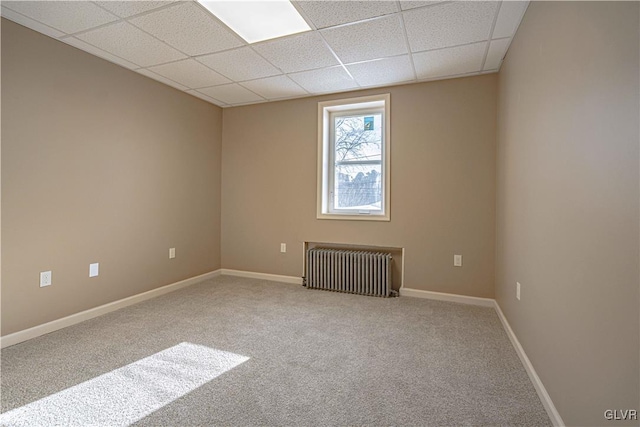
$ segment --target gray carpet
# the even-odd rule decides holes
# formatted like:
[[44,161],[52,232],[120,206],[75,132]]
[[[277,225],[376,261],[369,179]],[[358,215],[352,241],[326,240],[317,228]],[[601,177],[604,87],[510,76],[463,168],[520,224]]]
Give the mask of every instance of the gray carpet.
[[[421,425],[441,426],[476,425],[544,426],[552,425],[493,309],[405,297],[386,299],[303,289],[299,286],[225,276],[213,279],[2,350],[1,359],[1,423],[8,425],[87,425],[134,425],[145,426],[272,425]],[[128,415],[109,418],[113,409]]]

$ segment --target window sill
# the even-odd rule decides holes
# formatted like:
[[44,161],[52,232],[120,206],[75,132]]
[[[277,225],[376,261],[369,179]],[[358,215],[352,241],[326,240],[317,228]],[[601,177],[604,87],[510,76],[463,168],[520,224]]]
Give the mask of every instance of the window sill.
[[357,215],[328,214],[323,213],[317,213],[317,219],[324,220],[344,220],[367,221],[390,221],[390,215],[369,215],[365,214]]

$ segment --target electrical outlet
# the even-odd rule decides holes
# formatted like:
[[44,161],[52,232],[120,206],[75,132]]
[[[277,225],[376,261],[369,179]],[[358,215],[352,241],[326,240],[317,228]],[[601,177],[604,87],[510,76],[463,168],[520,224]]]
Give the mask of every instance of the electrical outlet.
[[454,266],[461,267],[462,265],[462,255],[454,255]]
[[286,253],[286,243],[281,243],[280,250],[281,253]]
[[91,265],[90,263],[89,273],[89,277],[94,277],[99,275],[99,263],[92,263]]
[[519,301],[521,298],[521,284],[518,282],[516,282],[516,297]]
[[169,258],[171,259],[175,258],[176,254],[175,256],[175,248],[170,248],[169,251]]
[[52,272],[50,271],[40,272],[40,287],[50,286],[52,283]]

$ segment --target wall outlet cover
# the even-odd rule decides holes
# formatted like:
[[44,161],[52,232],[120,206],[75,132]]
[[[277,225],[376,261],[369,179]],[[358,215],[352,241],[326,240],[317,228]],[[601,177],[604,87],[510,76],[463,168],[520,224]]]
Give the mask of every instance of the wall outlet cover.
[[50,271],[40,272],[40,287],[50,286],[52,283],[52,272]]
[[89,277],[94,277],[99,275],[99,263],[92,263],[91,265],[90,263],[89,273]]
[[454,266],[461,267],[462,265],[462,255],[454,255]]

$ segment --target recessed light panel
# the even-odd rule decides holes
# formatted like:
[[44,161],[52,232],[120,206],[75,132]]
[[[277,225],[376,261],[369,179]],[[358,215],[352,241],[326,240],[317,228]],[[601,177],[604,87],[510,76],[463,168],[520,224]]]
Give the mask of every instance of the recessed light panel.
[[309,26],[291,3],[287,0],[246,1],[242,0],[228,1],[211,1],[197,0],[219,19],[249,43],[254,43],[279,37],[298,33],[310,30]]

